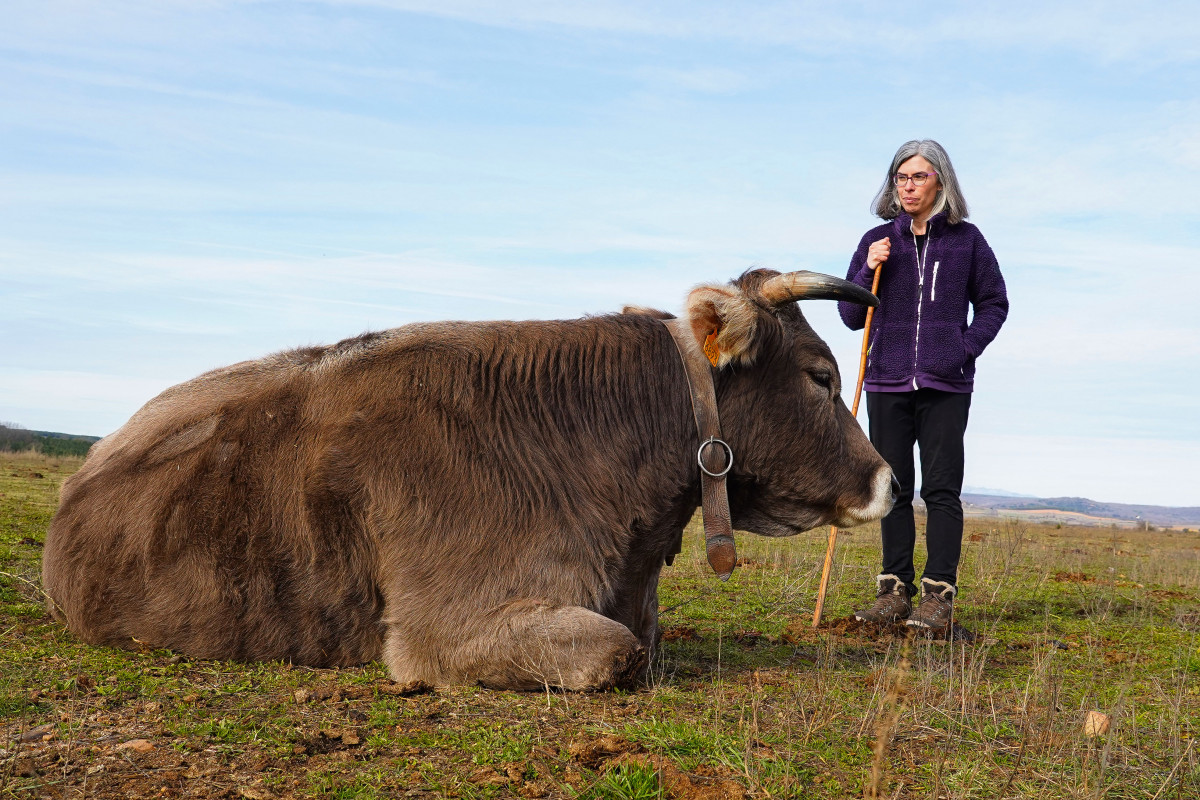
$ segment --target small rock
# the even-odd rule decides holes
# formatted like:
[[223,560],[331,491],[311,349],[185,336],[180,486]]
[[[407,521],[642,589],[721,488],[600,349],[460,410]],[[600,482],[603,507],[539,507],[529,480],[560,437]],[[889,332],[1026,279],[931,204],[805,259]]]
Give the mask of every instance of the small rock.
[[1088,712],[1084,720],[1083,727],[1083,732],[1086,737],[1096,737],[1105,735],[1108,731],[1111,723],[1111,716],[1098,711],[1093,710]]
[[294,693],[294,698],[297,703],[304,703],[308,701],[311,695],[311,691],[305,688],[299,688]]
[[152,743],[145,739],[132,739],[116,746],[116,750],[132,750],[136,752],[143,753],[153,750],[155,747]]
[[978,640],[979,636],[978,634],[966,628],[955,621],[947,638],[948,640],[968,643],[972,643]]
[[48,723],[31,729],[25,732],[18,737],[19,741],[25,743],[46,741],[53,738],[56,726],[54,723]]

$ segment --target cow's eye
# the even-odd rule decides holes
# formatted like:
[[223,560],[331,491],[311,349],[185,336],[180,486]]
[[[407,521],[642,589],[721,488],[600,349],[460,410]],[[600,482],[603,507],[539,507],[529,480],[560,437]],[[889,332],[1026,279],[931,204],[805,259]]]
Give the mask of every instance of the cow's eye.
[[820,386],[827,390],[832,390],[833,381],[833,377],[831,372],[824,370],[815,370],[809,373],[811,378]]

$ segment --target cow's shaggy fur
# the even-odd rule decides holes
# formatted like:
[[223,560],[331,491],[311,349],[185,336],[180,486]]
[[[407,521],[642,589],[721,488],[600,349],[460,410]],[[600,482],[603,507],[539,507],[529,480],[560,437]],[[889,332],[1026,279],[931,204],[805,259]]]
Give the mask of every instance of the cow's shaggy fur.
[[[697,440],[680,356],[656,313],[637,312],[567,321],[422,324],[283,353],[209,372],[152,399],[123,428],[95,445],[82,469],[67,481],[46,541],[43,577],[55,614],[87,642],[127,646],[135,640],[201,657],[244,660],[282,659],[315,666],[348,665],[382,657],[397,680],[513,687],[603,688],[637,678],[657,637],[657,579],[699,502]],[[769,273],[754,272],[726,287],[705,287],[693,293],[688,312],[698,333],[717,318],[727,367],[714,374],[725,437],[737,454],[729,488],[735,526],[769,535],[789,535],[830,521],[849,525],[886,512],[880,489],[886,468],[840,400],[833,358],[793,304],[771,311],[754,298],[756,287]]]

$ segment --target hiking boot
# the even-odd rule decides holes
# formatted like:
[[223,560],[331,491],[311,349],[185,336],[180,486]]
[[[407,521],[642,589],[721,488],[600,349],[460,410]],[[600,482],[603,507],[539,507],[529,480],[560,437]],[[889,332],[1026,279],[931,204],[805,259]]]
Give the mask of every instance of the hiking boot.
[[921,583],[921,599],[917,608],[907,620],[907,625],[924,629],[933,634],[949,632],[953,615],[953,602],[957,591],[956,587],[949,583],[922,578]]
[[909,589],[905,583],[894,574],[882,574],[877,577],[878,590],[875,603],[869,608],[854,613],[855,619],[865,622],[879,624],[890,624],[907,618],[912,611]]

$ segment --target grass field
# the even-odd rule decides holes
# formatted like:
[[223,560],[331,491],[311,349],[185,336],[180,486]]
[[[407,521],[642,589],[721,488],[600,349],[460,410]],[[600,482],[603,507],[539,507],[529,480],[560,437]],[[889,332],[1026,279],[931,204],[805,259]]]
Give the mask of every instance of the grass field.
[[[969,519],[961,574],[960,621],[980,635],[973,643],[906,639],[902,630],[864,630],[846,617],[871,596],[878,555],[878,530],[870,526],[842,534],[823,628],[810,627],[825,532],[779,541],[740,536],[741,565],[726,585],[709,574],[696,521],[673,568],[665,570],[660,594],[664,641],[646,685],[637,691],[594,694],[493,692],[469,687],[412,693],[390,682],[379,663],[342,671],[188,660],[166,651],[127,652],[83,646],[46,614],[39,584],[41,547],[59,486],[81,460],[0,453],[0,797],[153,797],[304,798],[447,797],[728,798],[757,797],[1028,798],[1198,798],[1200,788],[1200,534],[1036,526],[1014,521]],[[1093,710],[1106,716],[1107,730],[1085,735],[1085,718]]]

